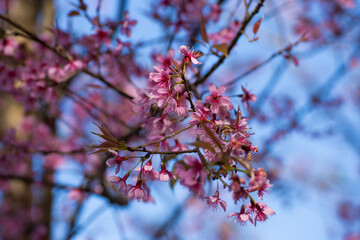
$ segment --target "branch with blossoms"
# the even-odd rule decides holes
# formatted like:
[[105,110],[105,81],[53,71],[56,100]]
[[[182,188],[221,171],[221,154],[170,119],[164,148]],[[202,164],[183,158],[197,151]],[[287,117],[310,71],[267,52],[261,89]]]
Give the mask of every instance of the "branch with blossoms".
[[21,36],[27,38],[36,42],[48,49],[60,57],[68,61],[69,63],[69,68],[73,68],[75,70],[79,70],[88,75],[99,80],[105,84],[105,85],[114,90],[122,96],[128,98],[128,99],[132,99],[133,97],[131,96],[119,89],[110,82],[105,79],[104,77],[89,70],[84,66],[84,63],[78,60],[73,59],[68,53],[66,53],[65,49],[61,48],[61,52],[58,48],[50,46],[49,44],[42,40],[34,34],[30,32],[23,27],[19,24],[11,20],[11,19],[4,15],[0,14],[0,19],[1,19],[7,22],[14,27],[24,33],[20,33],[14,32],[12,33],[16,36]]
[[15,175],[6,173],[0,173],[0,180],[18,180],[24,182],[28,184],[33,184],[40,187],[43,186],[50,188],[55,188],[69,190],[69,198],[77,200],[85,198],[87,194],[94,194],[102,197],[106,199],[111,203],[116,204],[122,206],[127,204],[127,199],[123,197],[119,196],[112,195],[109,191],[102,191],[100,192],[90,187],[78,187],[62,184],[56,183],[45,179],[41,180],[37,180],[31,177]]
[[[241,204],[239,213],[231,213],[229,217],[235,216],[237,222],[242,223],[249,221],[255,224],[259,221],[263,221],[275,213],[265,203],[255,201],[251,193],[257,193],[261,201],[271,185],[263,168],[253,169],[251,162],[253,153],[258,151],[257,147],[252,145],[250,138],[251,134],[248,124],[249,119],[242,116],[240,106],[235,112],[231,97],[225,96],[226,86],[217,86],[212,83],[208,86],[210,94],[203,99],[194,100],[188,84],[192,76],[191,70],[197,65],[202,64],[197,60],[202,56],[201,52],[195,51],[186,46],[181,46],[178,51],[182,55],[178,60],[175,56],[169,55],[171,64],[165,67],[154,66],[155,71],[149,74],[147,89],[138,89],[138,96],[133,100],[138,122],[144,127],[144,136],[147,136],[147,143],[135,147],[117,139],[102,125],[96,124],[101,133],[94,133],[105,141],[97,145],[91,145],[99,152],[109,152],[115,156],[106,161],[107,166],[111,168],[115,167],[115,175],[109,176],[109,182],[123,195],[127,195],[130,200],[136,199],[143,202],[154,201],[150,193],[149,183],[159,180],[165,182],[170,181],[172,186],[178,181],[192,192],[195,197],[206,200],[209,206],[213,208],[221,208],[226,211],[227,203],[220,198],[219,183],[213,195],[206,196],[204,186],[214,181],[219,182],[232,193],[232,197],[235,204],[240,200]],[[158,168],[154,163],[158,158],[154,155],[160,155],[160,162]],[[180,139],[179,135],[187,132],[186,136]],[[132,184],[130,179],[135,179]]]

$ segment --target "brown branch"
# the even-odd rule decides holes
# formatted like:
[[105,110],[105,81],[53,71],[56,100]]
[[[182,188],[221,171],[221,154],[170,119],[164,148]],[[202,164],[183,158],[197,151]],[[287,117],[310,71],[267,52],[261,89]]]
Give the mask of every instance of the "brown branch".
[[164,154],[173,155],[171,154],[176,155],[186,153],[192,153],[197,152],[196,149],[187,150],[177,151],[154,151],[148,150],[144,148],[145,149],[133,148],[130,147],[127,149],[131,152],[135,152],[133,151],[140,152],[146,152],[152,154]]

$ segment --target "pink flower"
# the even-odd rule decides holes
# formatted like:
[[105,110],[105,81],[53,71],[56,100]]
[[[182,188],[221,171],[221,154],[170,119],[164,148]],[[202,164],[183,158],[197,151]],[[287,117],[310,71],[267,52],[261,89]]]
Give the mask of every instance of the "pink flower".
[[258,191],[258,195],[261,200],[262,200],[265,192],[268,193],[267,189],[274,185],[270,184],[268,179],[266,179],[267,176],[265,171],[261,168],[258,169],[258,170],[254,172],[254,178],[253,176],[250,180],[250,186],[248,190],[249,192]]
[[251,217],[248,213],[245,213],[245,207],[243,204],[239,213],[232,213],[228,215],[228,218],[235,216],[235,221],[240,224],[245,224],[248,220],[252,223],[253,221]]
[[156,90],[151,92],[149,96],[151,100],[152,100],[157,103],[157,105],[159,108],[163,108],[168,102],[172,97],[173,91],[170,89],[161,88],[157,88]]
[[170,76],[166,71],[155,66],[154,65],[154,69],[158,72],[151,72],[149,76],[150,79],[154,81],[157,85],[158,87],[163,88],[169,89],[170,85]]
[[199,58],[202,54],[200,52],[192,50],[190,50],[188,46],[182,45],[178,51],[184,56],[184,60],[186,64],[187,63],[191,61],[194,64],[203,64],[199,62],[198,63],[197,58]]
[[117,176],[110,176],[108,180],[110,183],[115,185],[116,186],[116,190],[120,193],[125,195],[126,193],[127,195],[127,188],[126,181],[129,175],[127,174],[122,178],[121,178]]
[[64,71],[66,73],[72,73],[76,71],[80,70],[84,67],[84,63],[80,60],[74,60],[70,61],[66,66],[65,64]]
[[62,68],[59,67],[58,64],[54,66],[53,66],[48,69],[48,73],[47,71],[49,77],[53,80],[57,82],[61,82],[65,77],[65,73]]
[[248,214],[253,214],[254,220],[254,225],[256,226],[257,221],[265,221],[269,218],[267,217],[275,214],[275,212],[273,210],[264,203],[260,202],[252,202],[247,205],[248,210],[245,212]]
[[147,162],[143,167],[141,171],[141,173],[143,177],[147,177],[149,180],[153,181],[157,179],[159,179],[159,173],[155,170],[153,168],[151,160]]
[[242,119],[240,119],[238,123],[233,125],[232,126],[236,134],[237,133],[240,137],[249,138],[250,136],[250,134],[248,132],[249,127],[248,124],[248,119],[244,118]]
[[174,141],[175,139],[175,145],[172,149],[172,151],[183,151],[188,150],[188,149],[187,145],[183,144],[178,141],[179,140],[175,138]]
[[135,25],[137,24],[137,20],[130,20],[129,16],[129,12],[127,10],[125,13],[125,20],[121,22],[122,26],[121,27],[121,33],[127,35],[125,36],[130,37],[131,33],[130,27]]
[[176,177],[172,172],[171,172],[167,170],[165,164],[161,163],[161,169],[159,179],[162,181],[166,182],[170,180],[170,179],[174,179],[175,181]]
[[112,167],[117,166],[115,172],[116,175],[120,170],[120,168],[122,164],[122,162],[128,159],[128,157],[120,157],[118,153],[112,150],[109,150],[109,152],[113,153],[115,155],[114,157],[107,160],[106,162],[107,166],[111,168]]
[[86,197],[86,193],[78,189],[73,189],[69,192],[68,197],[68,198],[74,200],[78,202],[82,202]]
[[13,56],[19,45],[15,39],[13,38],[6,38],[2,40],[0,40],[0,50],[1,54],[3,51],[4,55],[10,56]]
[[232,182],[230,185],[230,191],[234,192],[232,196],[235,202],[236,203],[239,199],[243,198],[247,198],[248,197],[248,193],[243,186],[245,184],[245,180],[236,175],[234,175],[230,177],[230,180],[232,180]]
[[178,163],[174,164],[176,165],[176,173],[179,177],[180,179],[180,183],[189,187],[194,186],[198,184],[203,185],[205,182],[206,174],[203,168],[203,166],[200,160],[190,155],[185,155],[183,160],[185,164],[186,168],[182,165]]
[[219,112],[220,108],[223,108],[229,111],[233,109],[233,105],[232,104],[229,100],[230,100],[230,98],[226,96],[220,96],[225,92],[226,88],[225,86],[220,86],[218,89],[212,82],[209,87],[209,92],[210,90],[211,95],[205,98],[206,102],[210,103],[210,108],[211,112],[216,114]]
[[213,196],[210,196],[206,198],[207,200],[207,204],[215,210],[216,209],[221,207],[225,212],[226,210],[227,205],[225,201],[221,200],[219,197],[219,193],[217,190]]
[[213,20],[215,22],[217,22],[219,19],[221,12],[221,10],[218,4],[215,4],[211,5],[211,11],[209,15],[209,18]]
[[250,93],[250,91],[249,91],[243,86],[242,85],[243,95],[241,102],[245,102],[247,108],[249,108],[249,101],[255,101],[257,100],[257,96],[254,94]]
[[138,180],[135,186],[130,185],[129,192],[128,191],[128,196],[130,200],[137,199],[139,201],[141,201],[146,202],[148,198],[147,199],[147,194],[145,192],[142,188],[141,185],[142,185],[142,181],[140,180]]
[[191,118],[189,122],[190,125],[196,125],[202,122],[207,122],[207,121],[211,114],[210,110],[206,107],[205,107],[203,102],[201,101],[196,101],[195,104],[195,108],[196,112],[195,112],[190,115]]

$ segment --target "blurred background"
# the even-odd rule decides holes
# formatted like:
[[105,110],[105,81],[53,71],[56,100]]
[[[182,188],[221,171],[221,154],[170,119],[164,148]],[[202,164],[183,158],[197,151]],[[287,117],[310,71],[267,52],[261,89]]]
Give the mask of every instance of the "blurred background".
[[[240,206],[229,204],[227,212],[209,210],[204,201],[193,199],[186,188],[178,183],[171,190],[168,183],[159,182],[150,186],[155,203],[132,202],[119,204],[109,201],[107,197],[90,194],[84,200],[80,194],[65,188],[49,188],[39,194],[44,198],[51,195],[51,200],[35,203],[47,214],[40,214],[50,231],[36,230],[38,235],[31,235],[26,238],[75,239],[240,239],[342,239],[351,240],[360,239],[360,195],[358,186],[360,175],[360,113],[359,109],[360,91],[359,71],[360,17],[359,0],[306,1],[284,0],[278,1],[268,0],[245,31],[247,37],[243,36],[224,63],[200,89],[206,93],[209,82],[227,86],[226,96],[235,96],[242,93],[242,85],[258,96],[248,110],[244,107],[243,114],[250,117],[249,125],[255,134],[250,138],[259,151],[254,157],[255,166],[265,168],[273,185],[264,201],[277,213],[266,221],[257,225],[236,225],[227,215],[238,210]],[[136,87],[143,87],[155,61],[155,54],[165,54],[172,47],[176,52],[180,45],[190,45],[206,54],[207,49],[192,38],[199,38],[199,11],[210,17],[215,5],[222,9],[218,21],[208,20],[207,31],[215,42],[226,38],[225,30],[244,15],[243,1],[231,0],[218,1],[162,0],[147,1],[103,0],[99,9],[98,0],[83,0],[87,6],[86,13],[70,14],[80,2],[73,0],[36,1],[22,0],[0,0],[1,12],[44,39],[54,35],[66,50],[70,50],[85,59],[91,51],[78,46],[98,36],[92,20],[100,15],[100,22],[124,21],[126,10],[137,23],[131,29],[131,35],[121,35],[120,30],[115,31],[110,49],[116,50],[116,37],[125,45],[131,42],[132,46],[120,53],[121,61],[134,61],[136,66],[128,67],[128,74]],[[57,94],[57,100],[48,106],[27,108],[25,99],[11,94],[3,83],[0,89],[1,95],[2,155],[0,168],[4,170],[6,161],[18,162],[30,157],[35,179],[39,170],[44,178],[45,170],[58,185],[69,186],[85,185],[86,173],[93,172],[105,164],[99,156],[85,154],[58,156],[50,156],[46,151],[20,156],[5,149],[9,136],[6,130],[15,127],[18,134],[28,128],[37,129],[36,135],[24,141],[43,141],[35,118],[42,119],[59,140],[53,145],[64,144],[62,151],[72,151],[83,145],[99,141],[89,133],[97,130],[91,122],[108,119],[96,111],[85,112],[71,94]],[[121,128],[121,118],[131,115],[114,93],[104,94],[103,84],[79,73],[66,87],[111,112],[113,122],[108,122],[112,132],[126,134]],[[33,190],[20,179],[10,184],[18,196],[19,205],[30,204],[32,210],[24,215],[8,211],[7,199],[8,183],[13,180],[3,177],[0,197],[2,232],[17,231],[16,221],[37,210],[27,199]],[[104,58],[97,62],[116,72],[120,69],[104,52]],[[216,56],[206,55],[201,60],[203,73],[216,61]],[[177,14],[184,5],[189,7],[186,23],[177,23]],[[252,25],[263,16],[256,41],[249,41],[253,38]],[[129,87],[119,80],[113,80],[118,87],[130,94],[135,92],[135,87]],[[231,204],[231,193],[222,191],[222,198]],[[79,129],[85,136],[73,137],[74,130],[69,125]],[[25,235],[10,237],[5,234],[0,239],[22,239]],[[240,98],[234,97],[234,105],[243,105]],[[42,170],[49,160],[54,168]],[[56,113],[49,115],[49,109],[55,105]],[[5,71],[0,66],[0,78],[5,76]],[[69,41],[75,41],[77,46],[65,45]],[[7,60],[4,53],[1,59],[3,66]],[[2,29],[10,29],[0,20]],[[102,180],[96,186],[104,187]],[[113,198],[122,198],[111,192]],[[17,218],[11,223],[10,215]],[[124,71],[119,78],[126,78]],[[30,44],[28,40],[16,40]],[[36,112],[30,118],[28,112]],[[258,65],[256,70],[246,73]],[[194,33],[191,39],[188,31]]]

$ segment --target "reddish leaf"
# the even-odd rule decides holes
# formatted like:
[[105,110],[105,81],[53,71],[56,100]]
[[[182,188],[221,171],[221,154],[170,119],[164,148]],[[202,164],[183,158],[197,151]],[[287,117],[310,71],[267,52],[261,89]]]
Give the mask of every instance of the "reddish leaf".
[[292,56],[291,55],[291,59],[295,66],[299,66],[299,63],[296,57]]
[[100,85],[94,84],[87,84],[84,86],[98,89],[106,89],[106,87]]
[[71,10],[68,14],[69,17],[78,16],[81,14],[77,11],[75,10],[72,11]]
[[256,35],[258,31],[263,18],[263,15],[262,18],[261,18],[254,24],[253,29],[253,33]]

